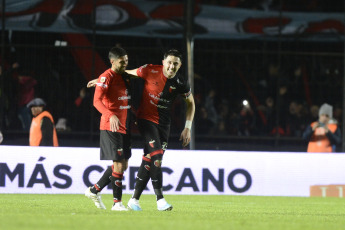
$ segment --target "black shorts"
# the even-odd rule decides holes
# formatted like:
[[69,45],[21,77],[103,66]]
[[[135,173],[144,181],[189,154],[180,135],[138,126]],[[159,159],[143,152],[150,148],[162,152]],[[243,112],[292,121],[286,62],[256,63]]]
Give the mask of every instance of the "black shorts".
[[141,119],[139,120],[138,121],[138,128],[141,135],[144,139],[144,155],[145,155],[149,154],[158,150],[163,150],[163,153],[166,149],[168,144],[168,140],[170,131],[170,125],[159,125],[150,121]]
[[131,138],[130,134],[124,134],[116,132],[113,132],[105,130],[100,130],[100,159],[103,160],[116,160],[129,159],[131,156]]

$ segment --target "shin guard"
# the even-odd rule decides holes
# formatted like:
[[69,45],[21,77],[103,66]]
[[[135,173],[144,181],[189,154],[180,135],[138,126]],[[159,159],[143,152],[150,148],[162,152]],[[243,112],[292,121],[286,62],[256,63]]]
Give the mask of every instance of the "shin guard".
[[163,154],[157,154],[151,157],[151,166],[150,175],[152,182],[153,188],[158,200],[162,198],[163,198],[162,188],[163,180],[161,165],[162,163]]
[[145,189],[150,178],[151,159],[147,158],[148,157],[143,156],[141,165],[138,171],[136,179],[135,188],[132,198],[139,199],[144,189]]
[[114,203],[119,202],[121,202],[122,196],[122,186],[123,172],[122,174],[120,173],[112,172],[111,181],[113,192]]

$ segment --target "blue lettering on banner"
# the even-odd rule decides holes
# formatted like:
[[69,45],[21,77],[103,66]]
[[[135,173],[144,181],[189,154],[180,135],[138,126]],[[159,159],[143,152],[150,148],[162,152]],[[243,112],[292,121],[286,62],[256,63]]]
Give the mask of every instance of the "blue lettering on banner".
[[[50,183],[47,175],[43,165],[41,164],[36,164],[36,165],[32,174],[29,180],[27,187],[29,187],[29,188],[34,186],[34,184],[42,183],[47,188],[51,188],[51,184]],[[41,178],[38,177],[39,173],[41,176]]]
[[[129,188],[130,190],[134,190],[135,188],[135,184],[137,172],[139,171],[139,167],[129,167]],[[169,168],[165,167],[162,167],[162,173],[166,173],[170,175],[171,174],[173,173],[173,170]],[[167,184],[169,185],[163,186],[163,191],[168,191],[174,188],[173,187],[171,184]],[[146,185],[145,190],[149,190],[147,186]]]
[[[165,167],[162,167],[162,173],[166,173],[169,174],[169,175],[173,173],[173,170],[169,168]],[[169,185],[163,186],[163,191],[168,191],[174,188],[173,187],[170,183]]]
[[[250,189],[252,183],[252,179],[250,175],[246,170],[242,169],[236,169],[231,172],[228,177],[228,184],[231,190],[235,192],[242,193]],[[235,176],[239,174],[242,174],[246,179],[246,184],[241,188],[236,187],[233,182]]]
[[[225,192],[226,181],[229,189],[236,193],[243,193],[249,190],[252,185],[252,178],[249,172],[244,169],[235,169],[229,173],[226,179],[225,176],[225,169],[218,169],[218,173],[214,174],[207,168],[203,168],[201,172],[202,176],[201,184],[202,188],[202,192],[208,192],[212,185],[219,192]],[[54,187],[60,189],[67,189],[71,187],[73,183],[73,176],[68,175],[72,168],[68,165],[63,164],[57,165],[53,168],[53,175],[62,181],[55,181],[51,184],[46,171],[42,163],[37,163],[35,166],[27,184],[27,188],[32,188],[37,184],[41,184],[46,188],[50,188]],[[6,187],[6,180],[10,180],[11,183],[16,179],[18,179],[18,188],[23,188],[26,184],[24,175],[25,175],[25,163],[18,163],[14,168],[10,168],[6,163],[0,163],[0,187]],[[180,192],[185,188],[190,188],[195,192],[200,192],[196,179],[191,168],[184,168],[177,182],[177,185],[171,184],[167,184],[163,185],[163,191],[170,191],[174,190]],[[88,187],[94,185],[90,180],[91,173],[95,171],[99,173],[104,172],[104,168],[98,165],[91,165],[85,169],[82,176],[84,184]],[[135,186],[136,176],[140,167],[129,167],[128,178],[128,190],[134,190]],[[234,180],[237,175],[244,175],[245,181],[243,186],[235,185]],[[167,167],[162,167],[162,173],[168,176],[176,176],[171,168]],[[39,161],[43,162],[46,158],[40,156]],[[112,190],[110,182],[107,188]],[[149,190],[146,186],[145,190]],[[123,189],[126,189],[125,185]]]
[[210,180],[219,192],[224,192],[224,169],[219,169],[218,172],[218,178],[220,179],[216,180],[215,178],[212,174],[209,169],[203,169],[202,176],[202,190],[203,192],[207,192],[208,190],[208,181]]
[[[139,171],[139,167],[129,167],[129,188],[130,190],[134,190],[135,188],[135,184],[137,172]],[[147,185],[144,190],[150,190],[147,187]],[[163,171],[163,168],[162,169]]]
[[136,175],[139,169],[139,167],[129,167],[129,188],[130,190],[134,190],[135,187]]
[[87,167],[84,172],[83,175],[83,180],[84,184],[88,187],[93,186],[93,183],[90,182],[89,177],[92,171],[96,171],[101,173],[105,170],[100,166],[96,165],[92,165],[92,166]]
[[[176,191],[180,191],[185,187],[189,187],[193,188],[193,191],[199,191],[199,188],[198,188],[194,177],[191,169],[189,168],[185,168],[179,181],[178,185],[176,189]],[[189,183],[185,182],[186,178],[189,178],[190,182]]]
[[7,175],[12,182],[18,175],[18,187],[24,187],[24,164],[17,164],[17,165],[13,171],[12,173],[11,171],[6,163],[0,163],[0,187],[5,187],[6,185],[6,177]]
[[60,179],[65,180],[65,184],[62,184],[55,182],[53,184],[54,187],[62,189],[66,189],[70,187],[72,184],[72,178],[67,175],[60,172],[63,170],[70,171],[71,167],[67,165],[59,165],[55,167],[53,172],[56,177]]
[[[11,171],[6,163],[0,163],[0,187],[6,187],[6,175],[12,182],[18,175],[18,187],[23,189],[24,185],[24,171],[25,165],[21,163],[16,166],[12,173]],[[47,189],[52,187],[50,183],[49,179],[43,165],[37,163],[27,185],[28,188],[32,188],[36,184],[43,184]],[[65,181],[65,184],[61,184],[56,182],[52,183],[54,187],[62,189],[68,189],[72,184],[72,178],[66,174],[61,173],[61,170],[65,170],[70,171],[71,167],[67,165],[57,165],[54,169],[54,174],[56,177]]]

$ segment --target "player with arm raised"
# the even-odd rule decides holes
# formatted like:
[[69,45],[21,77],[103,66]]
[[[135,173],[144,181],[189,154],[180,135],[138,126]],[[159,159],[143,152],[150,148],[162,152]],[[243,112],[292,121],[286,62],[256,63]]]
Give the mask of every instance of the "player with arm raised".
[[118,211],[125,211],[129,210],[122,204],[122,184],[123,174],[128,166],[128,160],[131,156],[131,144],[129,128],[129,109],[131,108],[130,101],[131,97],[129,94],[129,76],[125,72],[128,62],[127,52],[123,49],[118,47],[113,47],[109,52],[109,59],[112,67],[102,73],[96,81],[96,86],[93,103],[97,110],[102,114],[100,124],[100,160],[112,160],[113,165],[106,170],[101,178],[96,184],[85,191],[85,195],[93,201],[98,209],[107,209],[101,200],[100,191],[111,182],[113,190],[113,194],[114,204],[111,210]]

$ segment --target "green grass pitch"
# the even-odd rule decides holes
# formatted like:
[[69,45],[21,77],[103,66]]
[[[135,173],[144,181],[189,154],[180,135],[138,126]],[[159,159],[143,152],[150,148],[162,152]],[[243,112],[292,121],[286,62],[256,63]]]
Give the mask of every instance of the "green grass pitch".
[[[119,212],[111,211],[112,195],[103,195],[102,199],[108,210],[98,210],[91,201],[83,195],[74,195],[8,194],[0,194],[0,230],[49,229],[59,230],[74,229],[111,229],[132,230],[145,229],[178,230],[191,229],[195,230],[206,229],[216,230],[221,229],[236,229],[243,230],[252,229],[259,230],[263,229],[312,230],[324,229],[328,230],[339,229],[345,229],[345,198],[316,198],[294,197],[273,197],[213,195],[166,195],[166,200],[175,206],[172,211],[162,212],[156,210],[155,195],[143,195],[140,201],[143,211],[139,212],[132,211],[126,212]],[[123,199],[125,206],[131,195],[124,194]]]

